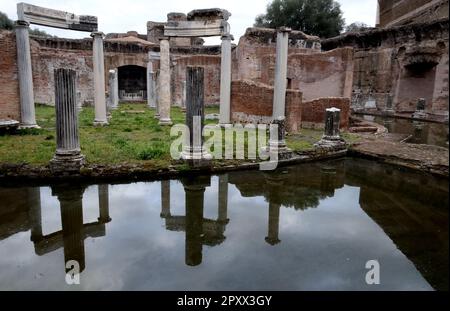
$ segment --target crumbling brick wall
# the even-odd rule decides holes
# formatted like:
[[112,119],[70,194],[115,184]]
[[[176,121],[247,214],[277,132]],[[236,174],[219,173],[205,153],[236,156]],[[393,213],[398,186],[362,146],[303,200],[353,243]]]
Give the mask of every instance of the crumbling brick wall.
[[[246,80],[239,80],[237,81],[232,81],[231,90],[231,118],[232,122],[243,123],[263,123],[267,124],[272,121],[273,109],[273,87],[257,82]],[[301,107],[302,103],[302,93],[297,90],[287,90],[286,97],[286,129],[290,132],[298,132],[300,125],[302,111]]]
[[[393,109],[397,112],[414,112],[419,97],[427,99],[426,111],[431,114],[440,115],[448,115],[449,87],[448,81],[449,45],[448,19],[383,29],[373,29],[360,33],[350,33],[334,38],[323,40],[322,44],[323,50],[330,50],[341,47],[351,47],[355,48],[352,105],[353,109],[365,109],[369,102],[375,101],[377,110],[382,111],[386,109],[386,104],[389,97],[393,98]],[[415,67],[420,70],[407,68],[413,62],[418,62]],[[420,59],[424,61],[419,64]]]
[[[291,54],[288,58],[288,64],[287,77],[291,88],[300,90],[303,94],[303,100],[311,100],[323,97],[345,97],[350,98],[352,93],[353,67],[353,48],[339,48],[325,53]],[[262,64],[261,81],[266,84],[273,85],[275,74],[275,65],[276,55],[265,55],[262,59]]]
[[306,101],[302,103],[302,113],[301,111],[302,118],[301,122],[302,128],[311,128],[315,129],[320,128],[324,128],[325,118],[325,109],[334,107],[341,109],[340,118],[340,128],[347,129],[349,125],[350,109],[350,99],[346,98],[320,98],[310,101]]
[[0,119],[9,119],[20,120],[20,97],[19,92],[18,71],[16,59],[17,59],[17,54],[15,36],[13,32],[0,30],[0,45],[1,49],[0,58]]
[[183,97],[182,88],[183,81],[186,81],[186,66],[199,66],[204,67],[204,87],[205,93],[204,95],[205,105],[219,104],[220,100],[220,87],[221,59],[220,55],[192,55],[190,56],[174,57],[173,63],[174,65],[172,69],[171,76],[172,103],[181,107],[182,95]]

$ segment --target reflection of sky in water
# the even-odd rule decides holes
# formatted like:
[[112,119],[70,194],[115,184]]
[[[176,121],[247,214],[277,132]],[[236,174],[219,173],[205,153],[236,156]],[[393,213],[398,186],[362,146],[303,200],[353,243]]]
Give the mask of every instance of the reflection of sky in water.
[[[164,220],[160,218],[161,206],[161,187],[159,182],[109,186],[109,202],[111,222],[106,225],[106,237],[85,239],[86,270],[81,274],[81,286],[67,286],[64,280],[64,254],[62,248],[42,256],[35,256],[29,231],[15,234],[0,242],[0,289],[51,289],[122,290],[291,290],[377,290],[428,290],[432,289],[410,261],[397,248],[384,232],[359,206],[359,188],[347,186],[336,190],[334,197],[321,200],[319,206],[302,211],[284,207],[280,208],[279,244],[272,246],[266,243],[268,216],[268,204],[263,197],[242,198],[236,186],[229,184],[228,209],[229,222],[225,232],[226,240],[221,244],[213,247],[203,246],[203,260],[199,266],[192,267],[185,265],[185,233],[168,231],[164,226]],[[42,222],[44,235],[61,229],[59,204],[56,197],[52,197],[50,187],[41,187]],[[98,200],[97,185],[86,188],[83,199],[83,213],[84,223],[96,221],[98,216]],[[185,215],[185,196],[182,183],[171,180],[171,215]],[[217,219],[217,201],[218,177],[212,177],[211,186],[206,189],[204,214],[205,218]],[[375,258],[381,263],[381,286],[368,286],[365,282],[365,262]]]

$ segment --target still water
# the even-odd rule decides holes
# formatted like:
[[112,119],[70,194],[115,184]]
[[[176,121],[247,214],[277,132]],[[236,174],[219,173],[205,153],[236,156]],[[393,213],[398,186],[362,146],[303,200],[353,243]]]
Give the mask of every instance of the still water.
[[[428,290],[448,288],[448,181],[362,160],[349,159],[287,167],[274,172],[234,172],[223,175],[186,178],[178,180],[124,184],[74,186],[60,185],[40,187],[0,187],[0,290]],[[66,263],[69,259],[78,261],[82,270],[79,285],[66,285]],[[380,285],[366,284],[366,262],[376,259],[380,265]]]
[[373,121],[386,127],[389,133],[402,134],[409,135],[408,143],[435,145],[442,147],[449,148],[449,129],[448,124],[435,123],[431,122],[425,122],[406,119],[385,117],[381,116],[366,116],[363,118]]

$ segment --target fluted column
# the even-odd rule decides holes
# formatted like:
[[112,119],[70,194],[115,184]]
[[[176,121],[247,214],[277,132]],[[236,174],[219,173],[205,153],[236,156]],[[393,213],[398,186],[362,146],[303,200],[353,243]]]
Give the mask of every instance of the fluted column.
[[93,60],[94,82],[94,98],[95,114],[94,125],[102,126],[108,124],[107,115],[105,92],[105,84],[104,61],[104,53],[103,42],[104,34],[101,32],[94,32],[90,35],[93,37]]
[[292,30],[290,28],[282,27],[277,30],[276,54],[275,73],[274,91],[273,104],[273,119],[277,119],[281,117],[285,117],[285,105],[287,82],[287,70],[288,52],[289,34]]
[[210,176],[205,177],[199,177],[182,180],[185,192],[185,203],[186,227],[185,256],[185,263],[190,266],[196,266],[202,263],[202,248],[203,240],[202,241],[203,228],[204,194],[206,187],[210,185]]
[[80,187],[68,187],[58,186],[56,187],[52,187],[52,191],[57,197],[60,203],[61,217],[62,228],[64,247],[64,255],[65,263],[71,260],[77,261],[80,267],[80,272],[84,271],[85,265],[84,234],[83,219],[83,213],[82,200],[84,189]]
[[171,216],[170,207],[170,180],[162,180],[161,183],[161,212],[160,217],[162,218],[166,218]]
[[57,148],[54,157],[50,163],[51,169],[55,171],[78,170],[84,164],[84,157],[81,153],[79,141],[78,128],[78,119],[77,115],[75,82],[76,78],[76,72],[69,69],[55,69],[54,73],[55,81],[55,99],[56,121],[56,138]]
[[331,108],[327,108],[325,114],[325,127],[324,134],[322,138],[319,142],[314,145],[317,147],[330,147],[345,146],[345,141],[341,138],[340,133],[340,109],[333,107]]
[[18,78],[19,82],[20,102],[21,117],[20,128],[39,128],[36,122],[35,114],[34,97],[32,73],[31,56],[29,37],[29,23],[21,20],[15,22],[15,28],[17,52]]
[[160,40],[160,57],[159,96],[159,116],[160,114],[159,123],[161,125],[172,125],[170,114],[171,104],[171,93],[170,62],[170,50],[169,41],[166,37]]
[[100,184],[102,185],[98,185],[99,207],[99,216],[98,221],[101,223],[107,223],[111,221],[111,219],[109,215],[109,185],[107,184]]
[[189,130],[189,136],[185,148],[182,153],[182,159],[192,161],[191,163],[195,165],[203,165],[202,160],[209,160],[213,157],[203,149],[203,136],[202,134],[204,122],[204,67],[198,67],[188,66],[186,70],[186,124]]
[[230,109],[231,87],[231,78],[232,74],[231,69],[231,42],[233,39],[232,35],[227,34],[227,35],[222,36],[221,53],[221,69],[220,92],[220,108],[219,123],[223,125],[226,124],[230,124],[231,121],[230,116]]

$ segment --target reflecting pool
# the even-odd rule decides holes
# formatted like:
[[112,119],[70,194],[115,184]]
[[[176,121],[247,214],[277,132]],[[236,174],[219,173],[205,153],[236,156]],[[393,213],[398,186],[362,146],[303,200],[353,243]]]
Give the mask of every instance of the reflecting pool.
[[[201,176],[172,180],[104,185],[52,185],[41,187],[0,186],[0,290],[419,290],[448,289],[448,180],[412,172],[363,160],[346,159],[284,167],[274,172],[249,171],[229,173],[217,176]],[[380,285],[366,284],[366,262],[377,260],[380,266]],[[80,285],[66,284],[66,272],[73,271],[64,264],[74,259],[80,266]]]

